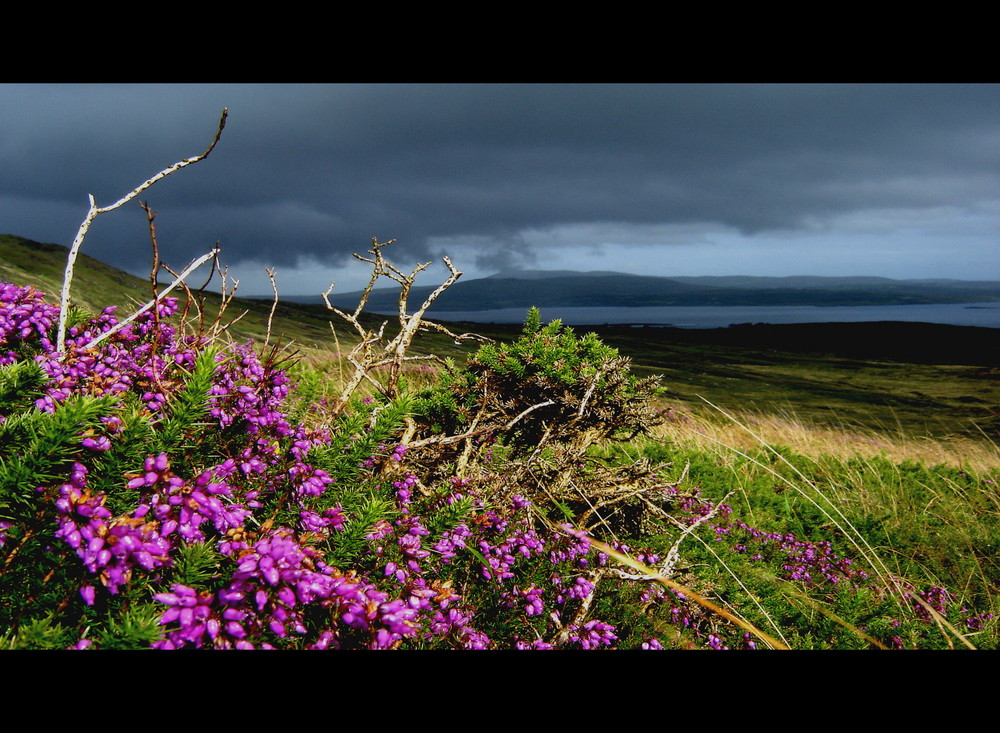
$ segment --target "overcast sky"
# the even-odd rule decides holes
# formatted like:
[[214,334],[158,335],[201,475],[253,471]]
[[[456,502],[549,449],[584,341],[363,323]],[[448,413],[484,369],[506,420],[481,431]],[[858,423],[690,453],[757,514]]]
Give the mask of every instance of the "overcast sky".
[[[106,206],[158,171],[206,149],[225,106],[230,120],[212,156],[159,182],[141,196],[156,210],[161,255],[175,270],[218,243],[243,296],[271,292],[263,268],[275,267],[281,293],[321,293],[334,279],[338,293],[362,287],[368,276],[349,254],[367,249],[373,237],[398,240],[385,254],[403,268],[448,254],[469,279],[505,268],[608,270],[659,275],[876,275],[897,278],[1000,279],[1000,85],[672,85],[582,84],[134,85],[0,85],[0,232],[69,246],[86,212],[89,193]],[[145,216],[135,202],[94,222],[84,252],[135,274],[148,274],[150,246]],[[437,284],[437,265],[418,283]]]

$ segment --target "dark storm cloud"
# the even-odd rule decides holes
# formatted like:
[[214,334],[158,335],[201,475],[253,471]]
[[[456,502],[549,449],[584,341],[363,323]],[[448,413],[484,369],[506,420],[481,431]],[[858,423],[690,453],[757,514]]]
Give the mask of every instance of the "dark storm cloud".
[[[161,244],[177,259],[190,259],[220,240],[226,257],[287,265],[306,253],[332,265],[366,246],[372,236],[397,239],[410,255],[430,257],[428,238],[464,237],[479,243],[482,266],[531,261],[518,231],[564,224],[619,222],[638,224],[712,222],[746,233],[795,228],[807,220],[879,207],[970,207],[1000,198],[1000,87],[941,85],[766,85],[363,85],[139,86],[17,85],[0,87],[0,231],[69,244],[86,209],[88,192],[107,205],[165,166],[205,149],[223,106],[230,108],[229,123],[213,156],[156,185],[144,195],[157,210]],[[135,206],[100,219],[88,244],[91,255],[134,268],[148,260],[144,216]]]

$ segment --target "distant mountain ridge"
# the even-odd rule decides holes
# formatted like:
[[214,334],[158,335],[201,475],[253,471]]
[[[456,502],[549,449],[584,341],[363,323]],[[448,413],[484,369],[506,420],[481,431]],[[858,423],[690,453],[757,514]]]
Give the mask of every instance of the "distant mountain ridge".
[[[870,276],[840,277],[806,276],[773,277],[761,276],[739,276],[661,277],[602,271],[580,272],[561,270],[553,271],[505,270],[484,278],[460,280],[441,295],[434,305],[438,311],[476,311],[506,308],[553,307],[741,306],[813,305],[818,306],[934,304],[1000,301],[1000,281],[973,281],[938,279],[899,280]],[[370,295],[366,309],[376,312],[395,312],[397,290],[376,288]],[[333,296],[330,301],[341,307],[353,307],[358,301],[360,291]],[[412,287],[409,301],[415,303],[427,297],[437,286]]]
[[902,284],[928,286],[972,285],[993,288],[1000,287],[1000,281],[973,281],[943,278],[923,279],[896,279],[878,276],[819,276],[809,275],[785,276],[646,276],[610,271],[534,270],[513,269],[496,272],[485,279],[539,279],[565,277],[604,277],[615,276],[651,278],[661,280],[666,279],[682,283],[715,287],[757,289],[775,288],[779,289],[798,288],[808,289],[850,286],[872,286]]
[[[1000,302],[1000,281],[971,281],[940,279],[899,280],[868,276],[846,277],[799,276],[786,277],[742,276],[658,277],[606,271],[579,272],[567,270],[503,270],[485,278],[459,280],[434,303],[435,311],[478,311],[504,308],[555,307],[628,307],[637,306],[884,305],[988,302]],[[51,295],[59,295],[67,251],[63,245],[40,243],[13,235],[0,235],[0,281],[34,285]],[[149,297],[149,282],[82,254],[77,264],[86,265],[88,274],[85,286],[75,285],[72,298],[86,307],[99,310],[120,292],[141,303]],[[371,293],[365,310],[374,313],[396,313],[398,289],[380,288]],[[357,305],[360,291],[330,295],[331,302],[339,307],[352,309]],[[425,299],[438,285],[412,287],[409,303],[411,307]],[[318,294],[311,296],[281,296],[284,302],[322,304]]]

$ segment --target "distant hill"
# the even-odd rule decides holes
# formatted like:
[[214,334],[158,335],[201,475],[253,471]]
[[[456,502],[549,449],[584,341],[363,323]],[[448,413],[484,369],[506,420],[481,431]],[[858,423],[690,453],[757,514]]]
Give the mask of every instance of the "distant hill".
[[[33,286],[46,294],[51,302],[59,301],[68,254],[68,249],[62,245],[38,242],[14,235],[2,234],[0,238],[0,282],[10,282],[19,286]],[[110,304],[124,305],[123,298],[136,302],[147,302],[150,297],[150,284],[148,280],[134,276],[91,257],[81,251],[78,255],[76,268],[78,275],[71,287],[70,299],[91,312],[98,312]]]
[[[118,316],[130,314],[138,304],[143,304],[151,298],[151,287],[147,278],[137,277],[95,259],[81,252],[78,256],[70,295],[71,301],[92,313],[98,313],[109,305],[121,306]],[[61,245],[37,242],[18,236],[5,234],[0,236],[0,282],[10,282],[19,286],[33,286],[46,294],[48,302],[58,303],[69,249]],[[331,341],[329,314],[322,305],[303,305],[292,302],[281,302],[273,316],[273,334],[275,341],[281,333],[285,343],[292,341],[306,346],[323,345]],[[226,320],[245,314],[228,332],[235,339],[262,338],[266,332],[271,306],[271,301],[236,298],[230,305]],[[218,294],[209,292],[205,296],[206,323],[211,323],[218,312],[221,298]],[[354,336],[344,329],[340,338],[345,347],[354,343]],[[183,299],[184,293],[179,289],[172,292]],[[372,316],[370,322],[379,322],[379,316]]]
[[[505,270],[485,278],[458,281],[435,302],[435,311],[474,311],[504,308],[595,306],[640,306],[879,305],[987,302],[1000,302],[1000,281],[922,280],[897,280],[875,277],[655,277],[603,271],[598,272]],[[9,234],[0,236],[0,280],[22,285],[33,285],[58,300],[67,254],[65,246],[37,242]],[[148,280],[129,274],[81,253],[77,265],[78,274],[70,298],[94,313],[111,303],[144,302],[151,296]],[[282,296],[282,311],[290,307],[298,317],[318,321],[327,316],[319,294],[305,298]],[[396,313],[397,288],[374,289],[365,310],[370,313]],[[332,304],[352,310],[357,304],[360,292],[331,295]],[[411,289],[411,309],[437,288],[436,284]],[[238,298],[239,307],[265,311],[265,301]]]
[[[904,280],[876,277],[820,277],[814,276],[768,277],[735,276],[727,277],[655,277],[612,272],[524,271],[500,271],[485,278],[458,281],[435,302],[435,309],[447,311],[475,311],[505,308],[556,307],[723,306],[783,306],[802,305],[823,306],[932,304],[1000,301],[1000,282],[936,279]],[[367,308],[374,312],[393,312],[396,307],[396,291],[375,289],[370,296]],[[331,296],[331,302],[340,307],[356,305],[360,292]],[[435,286],[412,288],[410,302],[419,302],[431,293]]]

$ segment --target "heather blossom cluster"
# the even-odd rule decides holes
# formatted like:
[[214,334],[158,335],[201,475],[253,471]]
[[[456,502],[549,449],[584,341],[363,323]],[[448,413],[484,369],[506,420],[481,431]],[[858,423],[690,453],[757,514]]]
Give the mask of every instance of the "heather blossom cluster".
[[[150,571],[169,563],[170,543],[159,523],[148,521],[149,505],[140,505],[130,517],[114,517],[105,506],[103,494],[91,494],[86,487],[86,466],[75,462],[69,481],[59,488],[59,497],[56,502],[58,528],[53,535],[63,540],[72,548],[90,573],[97,576],[110,593],[117,593],[121,585],[130,579],[133,567],[138,566]],[[94,601],[94,587],[84,584],[79,590],[89,606]]]
[[58,308],[44,301],[44,294],[31,287],[22,288],[9,283],[0,283],[0,348],[0,364],[11,364],[19,358],[19,346],[35,339],[43,350],[50,350],[54,348],[49,338],[49,333],[58,319]]
[[[556,524],[525,493],[496,494],[476,476],[422,476],[420,449],[401,441],[403,414],[390,399],[363,398],[311,426],[291,420],[296,385],[272,353],[260,353],[250,342],[218,349],[196,336],[183,336],[169,323],[179,307],[173,298],[122,327],[112,307],[69,328],[65,354],[56,353],[52,331],[59,314],[38,291],[2,283],[0,290],[0,375],[25,363],[39,371],[35,384],[11,379],[0,401],[0,439],[19,458],[4,468],[10,486],[0,498],[0,579],[26,583],[24,602],[1,608],[2,622],[13,629],[26,624],[41,597],[59,611],[58,624],[76,633],[64,646],[83,649],[112,646],[128,624],[108,622],[109,614],[149,613],[152,620],[139,644],[160,649],[376,649],[415,648],[615,649],[626,641],[645,650],[662,649],[666,626],[712,649],[757,648],[758,640],[709,616],[681,592],[611,572],[609,557],[594,547],[588,533],[567,522]],[[732,517],[732,509],[671,485],[656,496],[679,525],[703,531],[738,554],[779,566],[782,577],[808,588],[866,584],[868,576],[825,542],[805,542],[788,533],[766,533]],[[612,547],[654,567],[662,561],[663,551],[612,541]],[[951,599],[942,588],[921,591],[921,599],[943,615]],[[615,603],[627,603],[646,610],[623,627]],[[968,614],[967,628],[980,628],[988,616]],[[913,601],[917,616],[927,617],[923,604]],[[311,408],[322,413],[328,403],[319,400]],[[583,461],[573,469],[587,475]]]
[[[173,315],[178,307],[177,298],[165,298],[157,302],[156,311],[117,330],[116,306],[108,307],[97,317],[85,324],[69,328],[65,354],[55,353],[48,339],[40,338],[37,342],[44,350],[33,358],[51,379],[44,396],[37,401],[38,408],[49,412],[72,394],[118,395],[134,391],[150,414],[159,412],[176,386],[171,380],[171,374],[192,366],[199,349],[205,345],[195,338],[175,339],[174,327],[160,320]],[[114,335],[97,348],[90,345],[94,340],[114,330]],[[49,313],[49,318],[55,318],[54,307],[42,305]]]
[[[541,558],[547,544],[523,514],[530,504],[519,497],[508,507],[490,507],[481,499],[463,516],[432,534],[415,501],[416,475],[405,471],[393,480],[379,480],[383,464],[404,464],[407,445],[382,442],[355,466],[355,481],[389,498],[388,514],[374,521],[361,539],[370,545],[364,561],[343,569],[326,562],[341,535],[358,520],[340,505],[337,480],[310,457],[331,443],[331,431],[290,424],[286,411],[293,387],[286,373],[260,357],[248,343],[214,353],[208,367],[200,356],[207,346],[192,337],[180,339],[168,320],[178,307],[174,299],[163,299],[155,310],[120,328],[113,307],[69,330],[65,355],[55,353],[50,333],[57,313],[37,291],[6,285],[1,287],[4,363],[31,358],[46,376],[33,409],[56,416],[77,396],[111,399],[94,425],[83,429],[71,443],[72,461],[58,463],[66,478],[52,489],[40,484],[33,491],[52,502],[53,534],[80,562],[73,589],[84,607],[95,608],[143,586],[155,589],[150,600],[163,606],[155,647],[282,648],[286,646],[394,648],[407,640],[484,649],[502,643],[476,627],[476,610],[440,570],[475,557],[479,577],[495,581],[497,595],[522,595],[515,612],[527,618],[543,615],[542,588],[502,585],[515,579],[518,561]],[[209,583],[182,582],[187,555],[199,547],[211,547]],[[573,537],[568,544],[556,539],[547,562],[585,565],[586,543]],[[180,392],[191,391],[200,369],[207,373],[201,409],[184,416]],[[602,625],[587,627],[571,638],[585,647],[611,643],[615,636]],[[4,519],[3,545],[24,543],[33,531]],[[445,507],[468,500],[458,479],[449,483]],[[575,584],[564,601],[582,597],[589,588]],[[94,639],[81,638],[73,647],[94,647]],[[164,450],[147,452],[159,440]],[[114,469],[132,464],[115,478]]]

